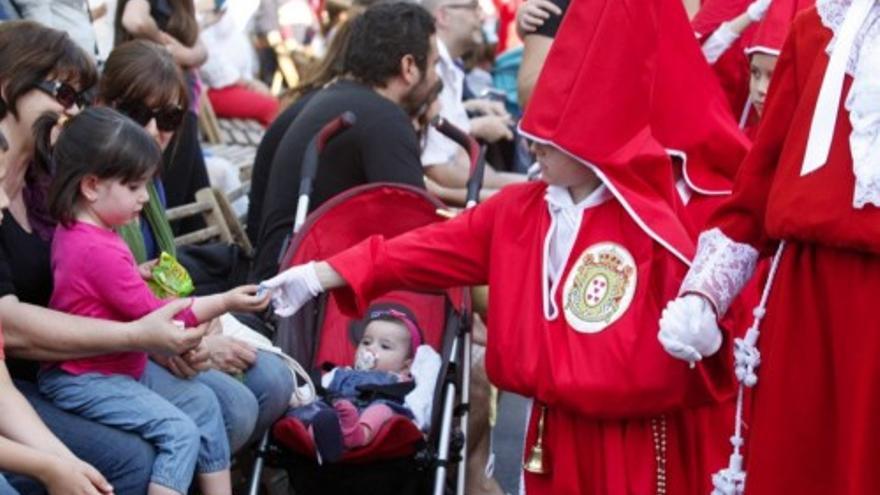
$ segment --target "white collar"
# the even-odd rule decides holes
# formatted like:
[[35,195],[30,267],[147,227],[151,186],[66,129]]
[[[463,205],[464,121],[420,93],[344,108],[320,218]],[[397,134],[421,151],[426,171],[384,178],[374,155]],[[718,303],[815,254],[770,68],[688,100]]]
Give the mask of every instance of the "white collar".
[[[601,184],[585,198],[576,204],[572,200],[568,189],[560,186],[548,185],[545,196],[550,216],[550,225],[545,236],[542,254],[542,300],[545,319],[553,321],[559,316],[559,310],[554,299],[562,281],[562,275],[569,259],[582,223],[583,214],[585,210],[600,205],[613,197],[605,185]],[[551,262],[551,257],[557,262]]]
[[447,46],[443,41],[438,38],[436,41],[438,53],[438,60],[443,67],[444,70],[454,70],[461,71],[461,70],[452,58]]
[[588,196],[575,205],[568,190],[568,188],[554,185],[548,185],[545,196],[545,199],[551,209],[575,211],[581,211],[598,205],[606,201],[611,198],[611,193],[604,184],[600,184],[597,188],[592,191]]

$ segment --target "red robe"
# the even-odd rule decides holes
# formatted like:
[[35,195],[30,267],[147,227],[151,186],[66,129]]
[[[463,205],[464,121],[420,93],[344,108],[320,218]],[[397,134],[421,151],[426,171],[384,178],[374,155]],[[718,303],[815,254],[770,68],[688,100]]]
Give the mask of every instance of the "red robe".
[[[774,281],[759,342],[762,358],[749,431],[746,494],[853,495],[880,493],[880,421],[876,420],[880,409],[880,326],[875,315],[880,284],[880,210],[870,206],[857,210],[852,207],[854,180],[849,142],[851,127],[842,99],[827,163],[821,170],[799,177],[815,103],[829,58],[824,50],[832,36],[813,7],[796,19],[780,56],[755,144],[739,173],[731,202],[721,209],[713,223],[734,241],[749,244],[766,254],[779,238],[789,241]],[[843,96],[848,92],[853,79],[845,77]]]
[[[705,420],[691,420],[693,407],[729,398],[733,386],[724,352],[693,369],[667,355],[658,343],[656,322],[667,301],[674,297],[687,266],[639,229],[618,201],[611,199],[584,212],[582,226],[563,272],[559,290],[552,295],[561,313],[554,319],[545,319],[542,300],[542,253],[550,222],[543,182],[508,187],[488,201],[450,221],[417,230],[389,241],[376,236],[328,260],[351,286],[336,293],[342,308],[362,311],[371,299],[394,288],[424,289],[489,283],[491,290],[486,367],[491,381],[501,388],[531,397],[548,408],[543,439],[549,475],[524,475],[528,494],[640,495],[657,492],[658,470],[657,457],[665,458],[667,494],[703,494],[704,481],[715,466],[704,466]],[[605,280],[612,287],[629,287],[631,300],[603,306],[616,318],[602,330],[585,333],[574,328],[584,322],[563,312],[564,302],[584,302],[591,296],[590,283]],[[632,270],[605,272],[608,278],[596,277],[602,263],[581,256],[599,243],[614,243],[613,253],[629,253]],[[534,445],[536,409],[529,428],[527,446]],[[617,265],[613,255],[605,267]],[[573,296],[581,286],[581,299]]]

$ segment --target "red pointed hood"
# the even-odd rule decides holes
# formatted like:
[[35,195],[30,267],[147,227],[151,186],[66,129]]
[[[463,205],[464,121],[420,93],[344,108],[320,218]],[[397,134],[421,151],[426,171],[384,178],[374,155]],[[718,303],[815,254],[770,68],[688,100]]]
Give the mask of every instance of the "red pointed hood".
[[745,12],[748,6],[753,0],[706,0],[701,6],[699,10],[691,22],[692,29],[702,38],[714,32],[723,22],[728,21],[736,17]]
[[726,106],[725,98],[700,52],[680,0],[583,0],[571,4],[553,45],[520,127],[531,138],[552,144],[589,165],[599,175],[646,233],[686,261],[693,253],[693,241],[682,221],[681,203],[674,188],[672,168],[666,149],[679,150],[687,156],[686,175],[698,192],[723,194],[729,189],[738,162],[748,146]]
[[795,17],[800,11],[815,5],[815,0],[773,0],[764,18],[758,26],[746,47],[746,53],[750,55],[754,53],[763,53],[775,56],[779,55],[790,26]]
[[655,81],[651,112],[651,125],[654,136],[665,148],[684,156],[684,177],[691,189],[703,195],[724,195],[730,193],[736,170],[750,147],[749,141],[739,128],[717,78],[713,73],[691,32],[681,0],[654,0],[659,2],[661,34],[659,39],[658,56],[658,70]]

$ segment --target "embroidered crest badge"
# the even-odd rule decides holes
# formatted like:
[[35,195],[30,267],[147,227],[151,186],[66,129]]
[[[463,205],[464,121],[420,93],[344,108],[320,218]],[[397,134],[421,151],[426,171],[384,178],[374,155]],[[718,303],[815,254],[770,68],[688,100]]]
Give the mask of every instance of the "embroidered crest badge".
[[565,318],[569,325],[577,331],[583,333],[599,333],[623,315],[628,308],[634,295],[637,281],[637,271],[633,257],[623,246],[610,242],[601,242],[593,245],[584,250],[567,277],[563,290],[563,301]]

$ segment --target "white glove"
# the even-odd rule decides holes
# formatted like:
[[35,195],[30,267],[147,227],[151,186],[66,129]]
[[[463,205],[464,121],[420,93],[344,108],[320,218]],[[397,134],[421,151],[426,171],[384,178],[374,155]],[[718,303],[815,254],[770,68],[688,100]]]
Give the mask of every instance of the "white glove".
[[763,19],[771,3],[771,0],[756,0],[747,7],[746,12],[750,20],[754,22],[758,22]]
[[304,304],[324,291],[319,281],[314,262],[295,266],[284,271],[272,278],[264,281],[260,285],[260,289],[270,290],[275,313],[283,318],[292,315]]
[[701,295],[689,294],[670,301],[663,311],[659,324],[660,328],[658,338],[666,351],[672,356],[689,362],[693,365],[697,361],[718,351],[722,342],[722,335],[717,323],[715,313],[708,302]]

